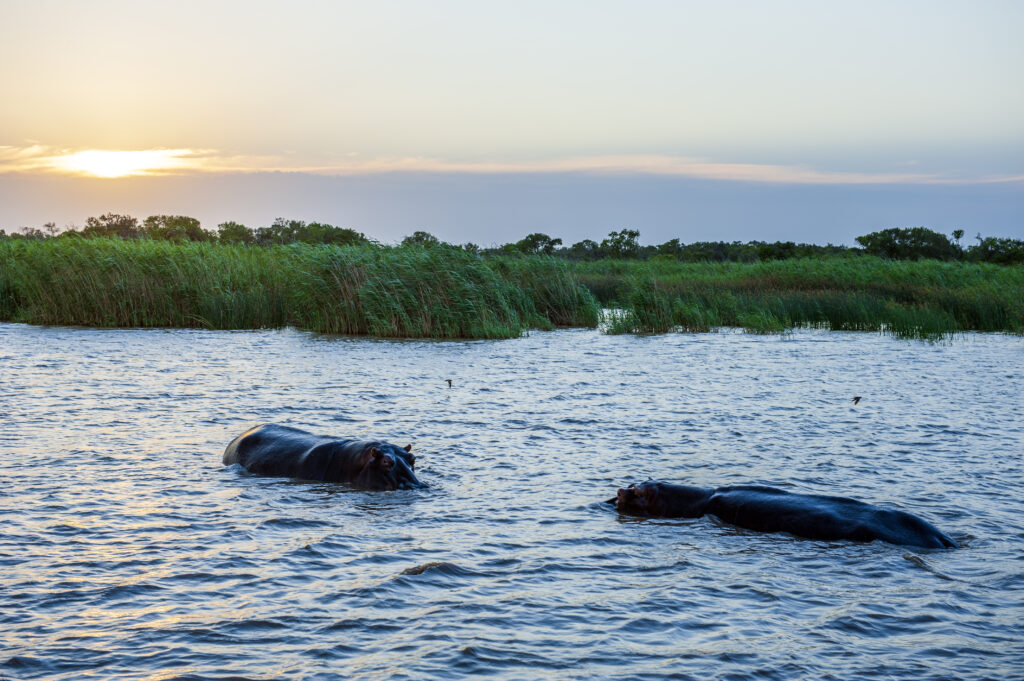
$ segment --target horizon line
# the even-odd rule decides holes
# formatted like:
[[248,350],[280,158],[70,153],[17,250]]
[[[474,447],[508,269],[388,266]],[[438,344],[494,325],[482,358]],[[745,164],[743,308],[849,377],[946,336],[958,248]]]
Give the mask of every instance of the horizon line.
[[295,163],[283,156],[227,155],[213,149],[157,148],[130,150],[60,149],[34,144],[26,147],[0,146],[0,174],[47,175],[103,180],[212,174],[220,175],[273,173],[347,177],[408,173],[485,175],[540,174],[627,175],[668,177],[767,184],[816,185],[969,185],[1024,183],[1024,174],[971,177],[955,177],[923,173],[856,172],[820,170],[801,165],[718,162],[700,158],[673,155],[635,154],[577,156],[535,161],[457,161],[426,156],[385,156],[363,160],[352,154],[346,161],[319,164]]

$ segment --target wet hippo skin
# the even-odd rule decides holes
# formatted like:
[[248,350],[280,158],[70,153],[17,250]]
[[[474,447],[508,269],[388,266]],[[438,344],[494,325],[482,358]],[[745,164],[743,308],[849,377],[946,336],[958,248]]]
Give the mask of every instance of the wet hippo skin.
[[715,489],[680,485],[657,481],[650,481],[620,489],[614,501],[618,512],[639,516],[696,518],[708,514],[739,527],[764,532],[784,532],[801,537],[820,540],[883,541],[894,544],[928,548],[958,548],[957,543],[928,522],[907,512],[882,508],[849,498],[792,493],[766,486],[728,486]]
[[414,471],[415,458],[411,453],[411,444],[403,448],[382,441],[347,439],[316,435],[293,427],[271,424],[265,424],[250,429],[235,438],[226,448],[223,459],[225,465],[239,464],[253,474],[321,481],[346,482],[363,489],[374,490],[410,489],[425,486],[416,477]]

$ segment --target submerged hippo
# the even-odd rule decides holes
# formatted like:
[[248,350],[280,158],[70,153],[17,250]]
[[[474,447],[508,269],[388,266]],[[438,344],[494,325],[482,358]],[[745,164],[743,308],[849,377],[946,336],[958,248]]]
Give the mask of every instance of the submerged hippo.
[[791,493],[775,488],[760,486],[730,486],[714,489],[679,485],[656,481],[650,481],[618,490],[614,503],[618,511],[626,514],[643,516],[696,518],[709,514],[736,526],[763,532],[785,532],[805,538],[821,540],[884,541],[894,544],[928,548],[958,548],[955,541],[924,520],[906,512],[886,509],[848,498]]
[[389,490],[425,487],[416,477],[413,471],[415,458],[411,453],[411,445],[402,448],[382,441],[343,439],[315,435],[296,428],[272,424],[266,424],[249,429],[234,439],[226,448],[223,459],[224,465],[239,464],[250,472],[261,475],[347,483],[368,490]]

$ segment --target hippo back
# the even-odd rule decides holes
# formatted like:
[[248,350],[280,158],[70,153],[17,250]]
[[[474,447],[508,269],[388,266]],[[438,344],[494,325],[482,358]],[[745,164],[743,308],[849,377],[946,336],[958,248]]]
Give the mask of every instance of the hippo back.
[[410,451],[382,441],[346,439],[318,436],[296,428],[272,424],[265,424],[248,430],[233,440],[226,448],[223,459],[225,465],[239,464],[252,474],[334,482],[348,482],[365,489],[397,489],[423,486],[413,472],[415,458]]

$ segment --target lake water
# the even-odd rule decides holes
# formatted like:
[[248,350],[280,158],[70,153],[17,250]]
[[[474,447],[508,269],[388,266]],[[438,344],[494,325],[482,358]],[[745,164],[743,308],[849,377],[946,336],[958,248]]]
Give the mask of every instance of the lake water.
[[[570,329],[497,342],[386,341],[321,336],[297,331],[96,330],[0,324],[0,633],[0,679],[452,679],[480,675],[498,679],[1024,679],[1024,338],[971,334],[941,345],[870,334],[801,331],[785,337],[732,333],[633,337]],[[735,529],[714,520],[642,520],[620,517],[602,502],[625,484],[650,477],[706,486],[757,482],[802,492],[844,495],[922,515],[963,544],[960,550],[928,551],[890,545],[812,541]],[[377,437],[414,448],[425,490],[365,493],[341,485],[256,477],[220,464],[223,449],[235,435],[260,422],[284,423],[327,434]]]

